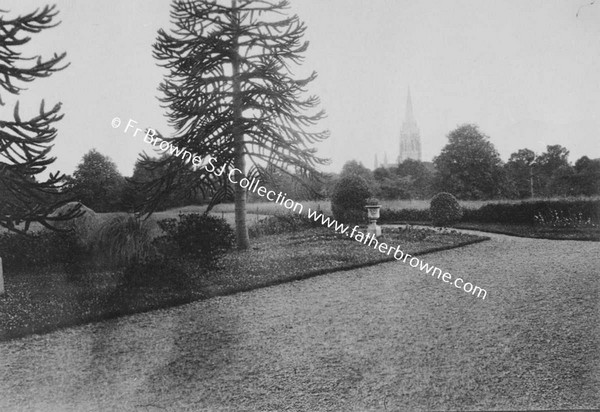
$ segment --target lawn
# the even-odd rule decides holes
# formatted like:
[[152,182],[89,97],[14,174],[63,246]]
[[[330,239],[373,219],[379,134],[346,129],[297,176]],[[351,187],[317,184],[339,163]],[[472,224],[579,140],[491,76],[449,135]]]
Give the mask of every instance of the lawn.
[[454,228],[463,229],[476,230],[485,232],[505,234],[513,236],[534,238],[558,240],[579,240],[600,241],[600,228],[596,227],[566,228],[539,227],[528,225],[508,225],[489,223],[461,223],[453,225]]
[[[375,264],[393,259],[373,249],[325,228],[316,228],[286,234],[266,236],[254,240],[251,250],[229,252],[220,263],[220,269],[202,269],[193,261],[184,261],[182,265],[187,276],[183,282],[166,281],[138,286],[125,285],[120,273],[108,271],[103,272],[87,271],[78,277],[69,276],[60,267],[31,269],[23,273],[5,273],[6,294],[0,298],[0,318],[4,319],[0,327],[0,340],[4,340],[52,330],[57,328],[125,315],[252,289],[340,270]],[[442,232],[430,229],[403,231],[396,230],[384,234],[383,240],[400,245],[402,250],[411,254],[415,254],[473,243],[486,239],[476,236],[466,235],[448,231]]]

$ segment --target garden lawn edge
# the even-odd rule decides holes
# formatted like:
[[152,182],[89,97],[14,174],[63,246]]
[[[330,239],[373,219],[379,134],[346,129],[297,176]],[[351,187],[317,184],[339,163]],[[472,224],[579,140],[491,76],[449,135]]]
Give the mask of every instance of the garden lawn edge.
[[[43,335],[63,329],[120,318],[142,313],[172,308],[195,302],[218,297],[228,296],[283,284],[307,279],[328,274],[362,268],[395,261],[393,257],[387,256],[383,258],[332,268],[311,271],[287,278],[258,283],[250,286],[230,289],[220,293],[208,294],[202,297],[189,298],[189,297],[176,298],[150,305],[140,310],[111,311],[101,315],[95,315],[67,321],[43,327],[25,328],[6,333],[0,336],[0,342],[19,339],[34,335]],[[412,256],[419,256],[462,247],[490,240],[489,236],[445,246],[440,246],[414,253]]]
[[[484,226],[476,226],[476,224],[471,224],[465,222],[446,227],[449,229],[461,229],[477,231],[487,233],[500,234],[508,236],[523,238],[535,239],[562,240],[600,242],[600,238],[596,239],[591,239],[587,237],[564,237],[547,235],[529,236],[524,234],[488,228]],[[429,222],[415,221],[403,221],[399,222],[386,222],[381,224],[388,226],[399,225],[410,225],[434,227],[438,227]]]

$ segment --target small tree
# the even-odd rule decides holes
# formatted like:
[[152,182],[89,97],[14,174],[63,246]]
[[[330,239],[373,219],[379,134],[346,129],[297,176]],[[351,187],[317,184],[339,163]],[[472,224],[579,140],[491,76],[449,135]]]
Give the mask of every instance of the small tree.
[[[42,99],[38,114],[30,119],[21,118],[18,101],[13,109],[13,120],[0,120],[0,225],[16,232],[26,232],[31,222],[37,222],[52,229],[51,222],[70,219],[81,213],[74,207],[69,213],[58,216],[50,216],[56,208],[70,201],[63,192],[64,186],[64,176],[59,173],[51,174],[46,180],[38,181],[35,177],[43,173],[56,159],[48,156],[57,133],[54,126],[63,116],[60,112],[60,102],[47,110]],[[37,78],[46,77],[66,67],[64,63],[66,52],[43,61],[41,56],[25,57],[16,49],[27,44],[30,40],[29,34],[35,34],[57,25],[53,21],[57,13],[54,6],[47,6],[42,9],[13,19],[5,18],[0,9],[0,89],[17,96],[23,89],[18,83],[31,82]],[[6,105],[0,93],[0,106]],[[21,229],[17,226],[24,222],[25,226]]]

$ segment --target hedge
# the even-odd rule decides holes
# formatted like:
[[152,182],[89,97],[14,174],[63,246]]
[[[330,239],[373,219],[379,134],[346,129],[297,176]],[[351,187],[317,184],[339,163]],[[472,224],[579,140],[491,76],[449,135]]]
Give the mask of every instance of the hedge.
[[[476,209],[463,209],[463,216],[460,221],[466,223],[477,223],[523,224],[534,225],[534,215],[539,214],[545,215],[552,209],[565,216],[575,216],[581,213],[586,218],[590,218],[593,223],[600,224],[600,199],[595,200],[544,200],[529,202],[525,201],[513,204],[503,203],[488,204]],[[419,222],[430,222],[431,218],[428,209],[405,209],[397,210],[387,208],[381,209],[379,223]]]
[[382,208],[380,212],[380,218],[377,223],[387,223],[410,222],[428,222],[431,220],[430,215],[428,209],[398,209]]
[[495,204],[488,204],[476,209],[465,209],[461,222],[472,222],[510,224],[534,224],[534,216],[537,214],[546,214],[552,210],[556,211],[561,215],[573,217],[581,213],[586,218],[590,218],[593,223],[600,223],[600,200],[541,200],[543,201],[526,202],[522,202],[514,204],[507,204],[503,203]]

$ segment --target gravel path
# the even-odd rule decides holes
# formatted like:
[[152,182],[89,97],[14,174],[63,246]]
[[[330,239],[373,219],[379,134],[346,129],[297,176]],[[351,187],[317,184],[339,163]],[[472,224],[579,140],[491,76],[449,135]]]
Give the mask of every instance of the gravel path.
[[0,344],[0,411],[28,410],[131,410],[150,411],[173,410],[390,410],[547,409],[600,408],[599,243],[589,242],[538,240],[494,235],[492,240],[467,247],[421,256],[425,260],[488,290],[484,301],[398,262],[329,275],[178,307],[55,332]]

